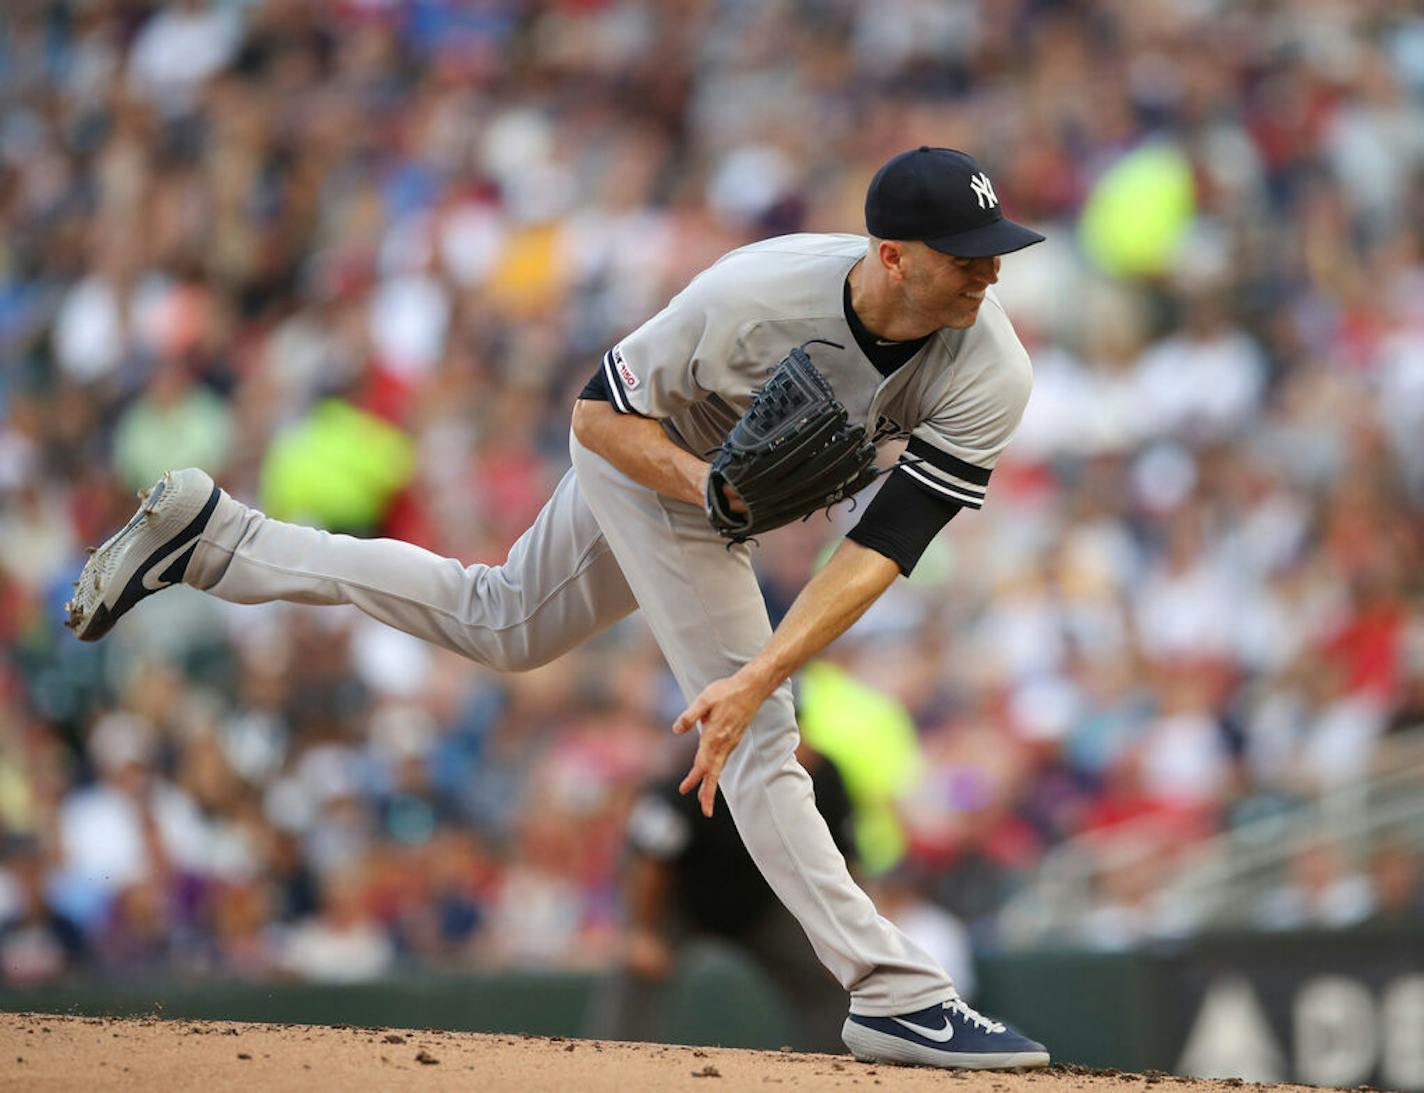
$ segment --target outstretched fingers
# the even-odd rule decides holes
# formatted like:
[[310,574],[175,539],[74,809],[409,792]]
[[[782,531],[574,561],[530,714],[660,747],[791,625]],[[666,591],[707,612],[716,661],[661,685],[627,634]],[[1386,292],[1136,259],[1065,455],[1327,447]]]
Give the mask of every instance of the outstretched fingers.
[[694,760],[692,767],[679,785],[679,793],[685,795],[699,784],[705,772],[700,753]]
[[685,733],[700,724],[701,732],[696,757],[689,772],[680,785],[683,795],[697,787],[702,813],[708,817],[712,816],[721,772],[765,696],[755,679],[739,674],[709,683],[675,722],[673,728],[676,733]]
[[[705,781],[709,774],[709,764],[706,757],[707,753],[705,737],[699,744],[692,767],[679,785],[679,792],[685,795]],[[710,704],[701,696],[677,718],[672,727],[675,733],[683,734],[694,728],[710,710]],[[699,799],[704,815],[710,817],[711,811],[704,794],[699,791]],[[715,776],[712,776],[711,781],[715,791]]]
[[698,794],[699,803],[704,817],[711,818],[714,811],[721,764],[718,764],[716,770],[710,770],[703,776]]
[[710,709],[710,704],[700,697],[677,718],[672,726],[674,733],[683,734],[694,728]]
[[685,795],[700,785],[697,794],[702,813],[709,819],[713,814],[715,803],[717,787],[723,760],[710,758],[705,742],[700,745],[692,766],[688,773],[679,785],[679,792]]

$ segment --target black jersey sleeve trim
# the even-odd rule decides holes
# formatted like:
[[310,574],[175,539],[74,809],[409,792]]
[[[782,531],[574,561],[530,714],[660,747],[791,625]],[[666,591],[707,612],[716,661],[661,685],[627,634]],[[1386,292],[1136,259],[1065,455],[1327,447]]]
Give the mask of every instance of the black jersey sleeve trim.
[[990,476],[994,472],[984,467],[977,467],[972,463],[966,463],[957,455],[953,455],[918,437],[910,437],[910,442],[904,449],[905,456],[917,460],[923,460],[933,468],[959,480],[965,484],[978,486],[978,492],[982,494]]
[[579,394],[578,398],[582,400],[611,402],[612,398],[608,386],[608,381],[602,365],[596,371]]
[[618,412],[623,414],[636,413],[629,402],[614,369],[613,351],[611,350],[604,354],[602,365],[602,369],[606,379],[606,387],[609,392],[613,406]]
[[982,507],[984,499],[983,493],[973,492],[971,487],[965,487],[958,483],[946,482],[935,476],[932,470],[927,470],[924,464],[913,464],[903,461],[896,469],[897,473],[902,473],[917,483],[925,490],[939,494],[963,506],[978,509]]
[[902,466],[889,475],[857,524],[848,534],[848,538],[887,557],[898,565],[903,575],[908,576],[934,537],[964,505],[936,492],[932,493],[907,473],[911,468]]
[[603,362],[578,395],[579,400],[608,402],[618,413],[632,416],[647,417],[638,411],[632,408],[614,376],[609,370],[609,359],[606,355]]

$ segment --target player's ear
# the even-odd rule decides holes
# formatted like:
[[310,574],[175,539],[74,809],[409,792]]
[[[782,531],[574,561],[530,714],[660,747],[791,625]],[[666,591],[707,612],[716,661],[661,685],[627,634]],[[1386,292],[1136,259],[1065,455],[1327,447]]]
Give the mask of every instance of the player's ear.
[[906,274],[905,264],[906,256],[906,248],[902,242],[889,240],[876,240],[877,252],[882,266],[893,280],[903,280]]

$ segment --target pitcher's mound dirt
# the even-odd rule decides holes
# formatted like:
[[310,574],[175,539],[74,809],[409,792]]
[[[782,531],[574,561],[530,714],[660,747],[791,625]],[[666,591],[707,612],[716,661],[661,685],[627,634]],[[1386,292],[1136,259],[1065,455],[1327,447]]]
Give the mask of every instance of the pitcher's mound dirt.
[[0,1015],[0,1089],[114,1091],[196,1090],[208,1093],[290,1090],[302,1093],[342,1093],[358,1089],[402,1091],[526,1091],[556,1093],[641,1093],[648,1090],[690,1090],[696,1093],[730,1093],[861,1088],[884,1093],[953,1089],[957,1093],[1047,1093],[1052,1090],[1132,1090],[1136,1093],[1242,1093],[1243,1082],[1193,1080],[1155,1074],[1138,1075],[1066,1066],[1016,1074],[950,1071],[867,1065],[843,1056],[641,1044],[501,1034],[116,1018],[90,1018],[23,1013]]

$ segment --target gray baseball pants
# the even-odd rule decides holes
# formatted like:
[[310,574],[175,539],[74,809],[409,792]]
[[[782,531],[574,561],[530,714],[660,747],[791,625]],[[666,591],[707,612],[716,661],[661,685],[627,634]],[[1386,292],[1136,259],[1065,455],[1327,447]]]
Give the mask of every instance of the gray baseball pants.
[[[320,605],[353,604],[373,618],[497,670],[516,671],[540,666],[640,608],[688,701],[713,681],[736,672],[765,646],[772,632],[746,547],[727,548],[698,508],[644,488],[571,438],[573,468],[502,566],[468,566],[399,541],[358,539],[272,520],[224,495],[189,567],[186,581],[232,603],[287,601]],[[851,994],[851,1010],[866,1016],[887,1016],[921,1010],[950,998],[954,985],[931,957],[879,914],[851,876],[814,804],[811,780],[793,756],[798,734],[789,682],[765,702],[727,763],[719,784],[744,843],[767,882],[802,926],[821,962]]]

